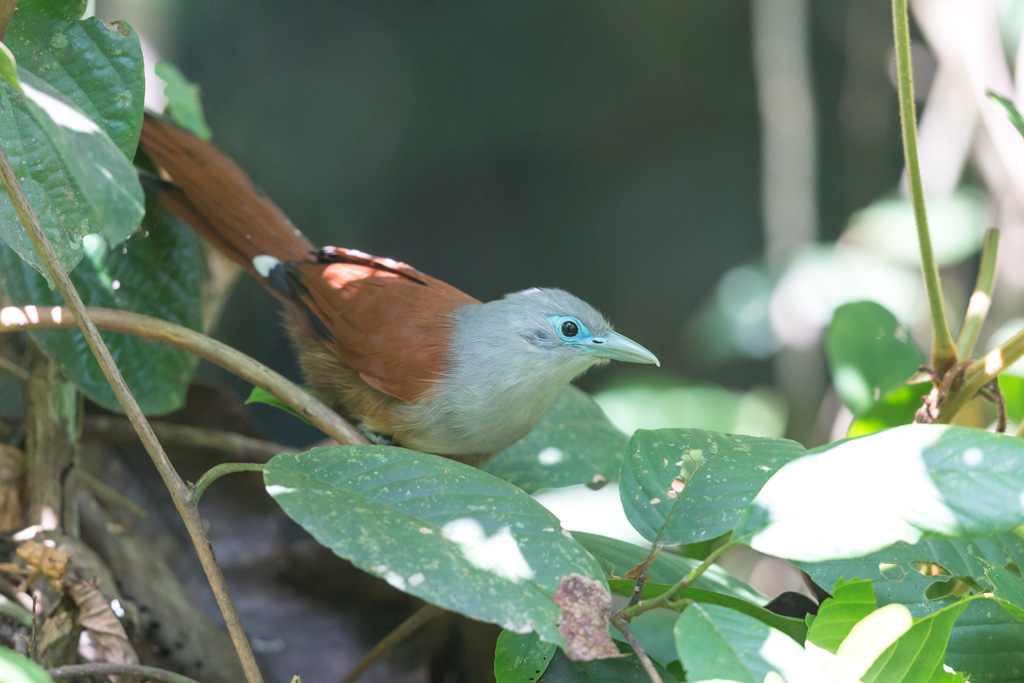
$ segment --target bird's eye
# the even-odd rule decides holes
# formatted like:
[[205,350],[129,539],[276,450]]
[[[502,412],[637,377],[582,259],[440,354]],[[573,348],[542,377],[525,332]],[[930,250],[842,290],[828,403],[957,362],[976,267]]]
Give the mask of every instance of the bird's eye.
[[579,332],[579,327],[573,320],[565,320],[561,326],[561,332],[564,337],[569,338],[573,338],[577,336]]

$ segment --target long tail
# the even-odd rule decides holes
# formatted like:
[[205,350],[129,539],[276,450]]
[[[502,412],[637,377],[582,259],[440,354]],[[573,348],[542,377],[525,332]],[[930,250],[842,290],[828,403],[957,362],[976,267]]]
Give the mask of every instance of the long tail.
[[173,213],[186,222],[215,248],[253,274],[259,276],[253,262],[254,257],[264,255],[271,256],[282,262],[310,260],[314,248],[276,205],[256,189],[248,175],[213,145],[180,128],[147,114],[142,129],[140,145],[157,166],[169,175],[172,186],[161,192],[160,199]]

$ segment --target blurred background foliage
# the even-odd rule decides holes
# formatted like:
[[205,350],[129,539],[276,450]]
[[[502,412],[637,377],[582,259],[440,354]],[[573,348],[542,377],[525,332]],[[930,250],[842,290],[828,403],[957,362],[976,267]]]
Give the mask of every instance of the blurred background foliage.
[[[250,0],[96,0],[99,17],[126,19],[142,34],[149,56],[173,61],[201,90],[214,141],[235,158],[315,243],[350,246],[406,261],[484,300],[530,286],[565,287],[597,306],[625,333],[650,348],[664,362],[661,370],[614,367],[582,379],[622,429],[690,426],[760,435],[788,435],[811,447],[844,433],[849,421],[828,385],[822,338],[835,308],[864,298],[881,302],[928,348],[925,305],[911,211],[901,191],[902,157],[893,73],[891,11],[889,2],[778,0],[679,0],[640,3],[523,1],[512,3],[307,0],[286,5]],[[1022,141],[984,96],[985,88],[1012,96],[1024,1],[911,2],[916,24],[915,67],[924,173],[933,232],[954,328],[962,318],[984,227],[995,225],[1005,230],[991,331],[1020,309],[1024,270],[1015,269],[1024,220]],[[256,283],[246,281],[237,288],[217,334],[233,345],[297,377],[273,304]],[[264,415],[275,438],[296,442],[314,436],[268,408]],[[207,379],[235,381],[206,368]]]

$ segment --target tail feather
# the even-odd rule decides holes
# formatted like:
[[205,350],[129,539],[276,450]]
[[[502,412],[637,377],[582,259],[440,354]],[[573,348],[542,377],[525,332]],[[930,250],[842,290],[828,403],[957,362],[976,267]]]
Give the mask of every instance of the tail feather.
[[254,275],[259,276],[252,259],[262,255],[272,256],[282,262],[311,260],[314,248],[275,204],[256,189],[248,175],[213,145],[178,127],[147,114],[142,129],[140,146],[160,169],[167,174],[173,187],[161,190],[160,197],[165,205],[213,246]]

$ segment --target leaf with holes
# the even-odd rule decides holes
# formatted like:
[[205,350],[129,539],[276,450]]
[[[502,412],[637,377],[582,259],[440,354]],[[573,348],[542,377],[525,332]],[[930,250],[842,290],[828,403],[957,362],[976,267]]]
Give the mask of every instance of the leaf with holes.
[[[1016,568],[1024,565],[1024,539],[1011,531],[984,538],[969,540],[930,540],[911,545],[900,543],[860,558],[798,564],[817,583],[830,591],[840,577],[857,577],[871,581],[878,604],[882,606],[896,603],[905,605],[916,619],[924,617],[949,604],[948,600],[928,598],[948,591],[934,590],[948,583],[961,584],[960,576],[978,585],[983,591],[995,591],[997,596],[1009,600],[988,578],[986,570],[991,566]],[[1018,645],[1024,641],[1024,624],[1009,612],[995,608],[989,601],[978,601],[967,606],[966,611],[954,623],[946,654],[946,663],[957,670],[969,673],[977,680],[997,680],[1002,671],[1024,670],[1024,653]]]
[[[196,274],[202,267],[202,257],[197,237],[187,226],[172,216],[153,199],[150,203],[143,230],[121,245],[110,248],[97,236],[90,237],[87,258],[70,276],[86,306],[113,308],[146,314],[197,330],[201,328],[201,284]],[[127,334],[104,332],[103,337],[128,385],[146,414],[162,414],[181,408],[197,362],[195,357],[183,351]],[[76,330],[43,330],[30,333],[37,344],[89,398],[107,409],[120,412],[121,407],[81,333]],[[49,289],[44,279],[6,247],[0,245],[0,278],[13,305],[60,306],[65,302],[59,293]]]
[[803,447],[791,440],[726,434],[696,429],[664,429],[651,431],[639,429],[630,441],[620,474],[620,498],[628,519],[641,535],[652,541],[656,538],[663,544],[691,543],[716,537],[730,530],[767,479],[786,463],[805,454]]
[[517,487],[469,466],[439,457],[386,446],[338,446],[314,449],[300,455],[282,454],[269,461],[264,473],[266,488],[287,514],[338,555],[405,592],[447,609],[521,633],[535,631],[547,642],[563,644],[558,628],[559,608],[551,599],[562,577],[574,572],[603,582],[602,570],[590,555],[562,529],[558,519]]
[[484,470],[516,485],[530,493],[543,488],[555,488],[579,484],[599,484],[615,479],[628,438],[612,424],[591,397],[574,386],[568,386],[561,391],[541,420],[525,438],[508,447],[494,460],[485,466]]

